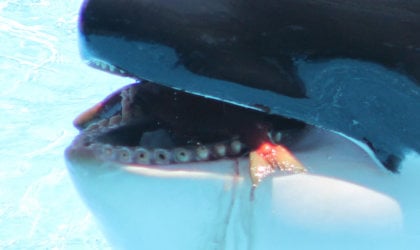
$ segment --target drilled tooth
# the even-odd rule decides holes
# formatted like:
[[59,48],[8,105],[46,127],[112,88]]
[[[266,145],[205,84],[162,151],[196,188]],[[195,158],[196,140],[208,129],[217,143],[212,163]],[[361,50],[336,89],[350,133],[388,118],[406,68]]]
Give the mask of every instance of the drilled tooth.
[[150,164],[151,162],[151,155],[150,151],[144,148],[138,147],[134,152],[134,161],[139,164]]
[[196,156],[197,160],[205,160],[209,159],[210,153],[209,149],[207,147],[203,146],[198,146],[196,149]]
[[132,152],[129,148],[125,147],[122,147],[118,149],[116,153],[117,155],[117,159],[121,162],[126,163],[130,163],[132,160]]
[[239,140],[235,140],[233,141],[232,141],[230,145],[231,151],[235,155],[240,153],[243,147],[241,142]]
[[217,144],[214,146],[215,152],[218,156],[222,157],[226,156],[226,145],[222,144]]
[[282,139],[282,132],[280,131],[272,131],[270,134],[271,140],[275,143],[280,143]]
[[190,162],[192,158],[192,152],[184,148],[177,148],[173,150],[173,155],[176,162]]
[[153,152],[153,158],[156,164],[160,164],[161,165],[165,164],[169,164],[170,162],[171,155],[169,151],[164,149],[155,149]]

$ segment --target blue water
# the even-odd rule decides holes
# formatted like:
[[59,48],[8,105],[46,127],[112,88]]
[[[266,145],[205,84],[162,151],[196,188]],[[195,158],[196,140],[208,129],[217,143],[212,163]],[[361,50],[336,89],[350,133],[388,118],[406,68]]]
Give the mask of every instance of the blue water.
[[63,152],[77,132],[72,126],[72,120],[79,113],[131,80],[112,76],[87,67],[79,58],[77,39],[77,25],[78,11],[82,1],[78,0],[55,1],[51,0],[2,0],[0,6],[0,127],[0,249],[110,249],[94,222],[92,217],[78,196],[69,178],[63,159]]

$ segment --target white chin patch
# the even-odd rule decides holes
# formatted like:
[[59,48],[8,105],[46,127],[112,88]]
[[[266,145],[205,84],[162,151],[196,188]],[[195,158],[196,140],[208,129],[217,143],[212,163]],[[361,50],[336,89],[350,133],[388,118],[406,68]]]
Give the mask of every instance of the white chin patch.
[[[255,196],[255,202],[266,202],[270,203],[272,213],[271,218],[281,224],[313,231],[350,232],[379,231],[395,232],[401,230],[403,223],[402,211],[398,202],[392,195],[393,181],[397,177],[381,167],[371,158],[369,153],[364,151],[353,142],[337,134],[320,129],[312,128],[296,146],[294,153],[307,169],[308,173],[291,175],[278,172],[271,177],[263,180],[261,186],[256,187]],[[150,167],[128,166],[123,168],[134,174],[156,178],[195,179],[215,179],[234,182],[232,185],[251,194],[252,190],[248,170],[249,160],[245,157],[235,160],[222,160],[199,163],[188,163],[169,166]]]
[[323,176],[309,175],[293,175],[273,180],[273,194],[272,192],[274,218],[290,225],[307,229],[313,231],[327,232],[331,231],[335,232],[339,231],[344,232],[361,232],[370,233],[376,230],[392,232],[402,229],[402,213],[399,204],[391,197],[387,195],[362,186],[338,179]]
[[[420,185],[418,181],[420,174],[418,168],[403,165],[402,174],[393,174],[377,165],[368,154],[354,143],[337,134],[315,128],[308,132],[303,139],[291,150],[307,169],[307,173],[291,175],[278,171],[263,180],[257,187],[253,188],[249,170],[249,161],[246,157],[203,162],[153,166],[126,165],[119,163],[105,163],[101,166],[90,166],[72,167],[73,178],[86,202],[97,217],[111,243],[127,249],[134,246],[146,249],[248,249],[311,249],[325,245],[327,249],[358,249],[368,246],[378,249],[388,248],[398,249],[398,242],[408,242],[418,238],[420,216],[418,210]],[[407,164],[418,165],[418,157],[414,156]]]

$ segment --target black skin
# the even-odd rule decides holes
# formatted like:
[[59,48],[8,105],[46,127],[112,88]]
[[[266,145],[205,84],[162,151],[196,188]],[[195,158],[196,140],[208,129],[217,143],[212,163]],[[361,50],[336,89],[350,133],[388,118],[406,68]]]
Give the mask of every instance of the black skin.
[[[165,74],[159,74],[160,70],[169,71],[184,67],[195,74],[214,79],[226,81],[295,98],[295,102],[300,105],[302,99],[309,99],[305,85],[296,73],[294,59],[317,60],[336,58],[349,58],[374,62],[406,75],[413,80],[412,93],[418,93],[420,84],[420,1],[404,0],[377,0],[373,1],[357,0],[264,0],[260,1],[240,0],[216,0],[212,1],[168,0],[88,0],[82,6],[80,23],[82,54],[87,59],[101,59],[127,71],[133,76],[176,87],[177,81]],[[346,110],[338,110],[345,122],[333,122],[338,117],[326,115],[324,119],[311,120],[308,113],[327,112],[322,110],[311,111],[309,106],[293,113],[285,106],[284,111],[276,111],[277,114],[295,118],[311,124],[340,132],[367,143],[374,151],[385,167],[392,171],[397,171],[406,148],[420,152],[420,136],[416,129],[420,124],[420,116],[416,114],[406,114],[412,118],[403,121],[398,116],[380,117],[354,117],[346,116]],[[165,54],[148,57],[132,43],[137,41],[171,48],[175,51],[177,59],[173,64],[164,63]],[[351,129],[348,125],[354,118],[361,123],[358,129]],[[98,37],[114,37],[113,43],[104,43]],[[366,110],[359,101],[348,105],[359,106],[360,110]],[[386,93],[388,84],[384,83],[378,90]],[[153,64],[157,73],[146,70],[149,64]],[[261,111],[270,112],[271,107],[262,107]],[[358,97],[367,93],[350,93]],[[284,104],[279,99],[277,106],[281,108]],[[397,102],[405,102],[404,97]],[[191,78],[192,86],[196,79]],[[403,126],[406,132],[400,131]]]
[[145,0],[91,0],[86,2],[82,14],[81,30],[84,35],[97,34],[113,35],[135,40],[147,41],[166,45],[175,49],[179,56],[180,62],[193,72],[216,78],[224,79],[258,88],[273,90],[289,96],[305,96],[305,90],[303,85],[295,74],[292,58],[301,56],[310,59],[343,57],[374,61],[409,74],[419,85],[420,75],[420,2],[408,0],[378,0],[374,1],[354,0],[317,1],[301,0],[264,0],[260,1],[238,0],[193,1],[185,0],[170,1],[162,0],[153,1]]

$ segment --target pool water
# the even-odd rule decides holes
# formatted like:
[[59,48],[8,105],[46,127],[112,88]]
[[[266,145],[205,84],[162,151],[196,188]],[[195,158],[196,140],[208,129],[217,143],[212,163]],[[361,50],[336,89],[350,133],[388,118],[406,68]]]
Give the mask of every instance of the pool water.
[[93,220],[91,215],[78,196],[70,180],[64,163],[63,152],[77,132],[72,125],[73,118],[82,111],[100,100],[109,93],[132,80],[111,76],[88,67],[80,60],[77,41],[77,21],[81,0],[58,1],[46,0],[7,0],[0,3],[0,130],[0,249],[108,249],[109,247]]

